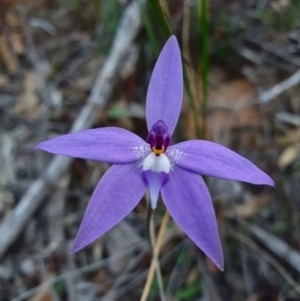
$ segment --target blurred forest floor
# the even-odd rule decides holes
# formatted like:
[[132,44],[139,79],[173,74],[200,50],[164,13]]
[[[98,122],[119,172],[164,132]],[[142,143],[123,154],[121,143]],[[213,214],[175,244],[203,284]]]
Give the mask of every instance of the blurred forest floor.
[[[34,151],[34,145],[43,140],[75,130],[91,127],[116,126],[126,128],[145,138],[147,134],[144,113],[146,90],[156,58],[166,39],[164,25],[158,17],[157,7],[163,10],[181,46],[191,91],[185,98],[180,121],[172,141],[196,139],[196,128],[203,124],[201,106],[202,88],[199,73],[201,34],[197,1],[149,1],[146,6],[125,0],[71,0],[67,1],[47,0],[0,0],[0,283],[0,301],[48,301],[139,300],[151,261],[152,252],[147,239],[146,222],[147,209],[145,200],[124,220],[105,235],[75,255],[69,255],[70,246],[75,236],[92,192],[108,165],[84,160],[57,159],[54,163],[50,154]],[[169,222],[161,250],[160,261],[167,300],[236,301],[300,301],[300,33],[300,0],[252,1],[210,0],[209,5],[209,53],[208,98],[206,138],[228,147],[249,159],[272,177],[276,183],[276,189],[237,182],[207,179],[217,215],[225,259],[225,272],[218,271],[177,227],[173,222]],[[121,28],[120,21],[131,6],[138,7],[137,16]],[[119,39],[132,35],[127,48],[121,43],[113,49],[116,31],[122,30]],[[155,225],[158,230],[165,209],[162,202],[155,211]],[[151,287],[149,300],[159,300],[157,280]],[[118,65],[113,64],[117,56]]]

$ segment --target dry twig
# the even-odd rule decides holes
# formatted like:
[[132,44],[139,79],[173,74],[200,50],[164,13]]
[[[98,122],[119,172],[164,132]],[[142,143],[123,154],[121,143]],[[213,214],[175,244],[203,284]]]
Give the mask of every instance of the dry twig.
[[146,282],[141,299],[139,300],[142,301],[146,301],[148,297],[153,279],[155,270],[156,270],[157,262],[159,254],[160,249],[162,244],[162,240],[165,232],[168,221],[170,216],[168,212],[166,211],[161,224],[158,235],[153,254],[153,256],[149,270]]
[[[161,301],[166,301],[166,299],[164,291],[163,281],[160,267],[159,258],[155,258],[156,264],[156,274],[158,285],[159,290],[160,298]],[[151,214],[150,221],[149,229],[150,235],[151,246],[153,251],[153,257],[156,256],[155,247],[156,240],[155,237],[155,231],[153,218],[153,214]]]
[[256,225],[252,225],[250,228],[251,233],[263,244],[271,251],[277,255],[283,258],[291,265],[300,273],[300,254],[292,249],[290,246],[280,239],[269,233],[263,230],[263,229]]
[[236,238],[256,252],[260,254],[263,258],[273,266],[292,287],[299,295],[300,293],[300,287],[298,284],[286,270],[278,261],[260,247],[253,241],[249,238],[240,233],[237,232],[233,230],[230,230],[230,234],[234,237]]
[[296,72],[291,76],[285,80],[269,89],[264,92],[259,96],[260,100],[261,103],[264,104],[268,103],[276,97],[280,95],[280,94],[296,85],[300,82],[300,70],[299,70]]
[[54,283],[62,281],[66,281],[67,278],[71,276],[76,277],[83,274],[98,270],[103,267],[107,266],[111,260],[115,260],[129,253],[136,251],[138,249],[142,249],[146,247],[146,242],[141,242],[128,248],[105,259],[98,261],[86,266],[84,266],[75,270],[69,271],[57,276],[47,280],[39,285],[25,292],[12,300],[10,301],[21,301],[30,297],[37,294],[39,291],[47,289],[53,285]]

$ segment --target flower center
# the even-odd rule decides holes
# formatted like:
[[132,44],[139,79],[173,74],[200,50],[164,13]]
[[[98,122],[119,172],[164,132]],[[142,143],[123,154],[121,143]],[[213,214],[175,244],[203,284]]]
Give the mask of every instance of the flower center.
[[150,145],[152,152],[145,157],[143,161],[143,170],[144,178],[148,186],[152,208],[155,209],[157,202],[159,193],[162,186],[166,180],[171,168],[171,164],[169,159],[165,153],[171,140],[167,127],[164,122],[160,120],[153,125],[148,135],[146,140]]
[[159,121],[153,125],[147,137],[146,141],[149,143],[152,150],[156,156],[159,156],[166,151],[169,144],[171,140],[170,136],[168,132],[168,129],[164,122],[160,120],[161,121]]
[[170,161],[167,156],[163,153],[158,156],[155,152],[151,152],[143,159],[143,170],[144,178],[147,184],[149,191],[151,203],[152,208],[155,209],[156,207],[159,194],[161,188],[164,183],[165,182],[170,171],[171,165]]

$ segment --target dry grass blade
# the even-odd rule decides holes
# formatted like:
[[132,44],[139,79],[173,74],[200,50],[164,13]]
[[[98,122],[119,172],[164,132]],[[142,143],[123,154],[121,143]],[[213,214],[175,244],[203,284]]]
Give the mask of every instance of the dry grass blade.
[[282,93],[287,90],[298,84],[300,81],[300,70],[298,70],[298,71],[288,78],[280,83],[274,86],[268,90],[264,92],[260,95],[260,102],[264,104],[268,103],[269,102],[274,99]]
[[259,240],[270,250],[274,253],[283,258],[291,265],[300,273],[300,254],[291,248],[290,246],[280,239],[270,234],[262,229],[258,226],[253,224],[250,228],[251,233]]
[[18,66],[17,62],[9,48],[7,39],[4,35],[0,35],[0,57],[2,57],[2,60],[9,74],[14,74],[16,71],[18,67]]
[[[155,259],[156,263],[156,275],[158,283],[159,292],[161,301],[166,301],[166,297],[164,291],[163,281],[161,271],[159,261],[157,256]],[[151,214],[150,223],[149,228],[151,245],[153,252],[153,257],[156,256],[155,251],[154,253],[155,243],[155,231],[153,218],[153,214]]]
[[261,256],[275,268],[282,276],[292,287],[292,288],[300,294],[300,286],[292,277],[280,263],[268,253],[265,251],[249,238],[240,233],[237,232],[233,230],[230,230],[230,234],[239,240],[244,244],[248,246],[256,252]]
[[77,269],[73,271],[69,271],[57,276],[47,280],[36,287],[33,288],[25,292],[12,300],[10,301],[21,301],[26,299],[39,293],[39,292],[49,288],[50,287],[55,283],[61,281],[65,281],[72,273],[74,277],[75,277],[79,275],[83,275],[83,274],[98,270],[99,269],[108,265],[111,260],[115,260],[123,256],[136,250],[137,249],[141,249],[145,247],[145,242],[140,243],[120,252],[115,254],[112,256],[105,259]]
[[168,212],[166,212],[163,218],[159,231],[157,239],[154,250],[154,252],[150,267],[147,278],[146,283],[144,287],[143,293],[141,298],[140,301],[146,301],[148,297],[156,268],[157,264],[157,259],[162,245],[162,241],[166,228],[168,221],[170,216]]

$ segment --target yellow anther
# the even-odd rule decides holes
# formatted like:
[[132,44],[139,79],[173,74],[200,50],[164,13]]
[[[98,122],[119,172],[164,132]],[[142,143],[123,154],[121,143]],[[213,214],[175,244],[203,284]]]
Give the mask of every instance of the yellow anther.
[[153,147],[152,150],[155,154],[157,156],[158,156],[164,152],[164,150],[162,149],[157,149]]

